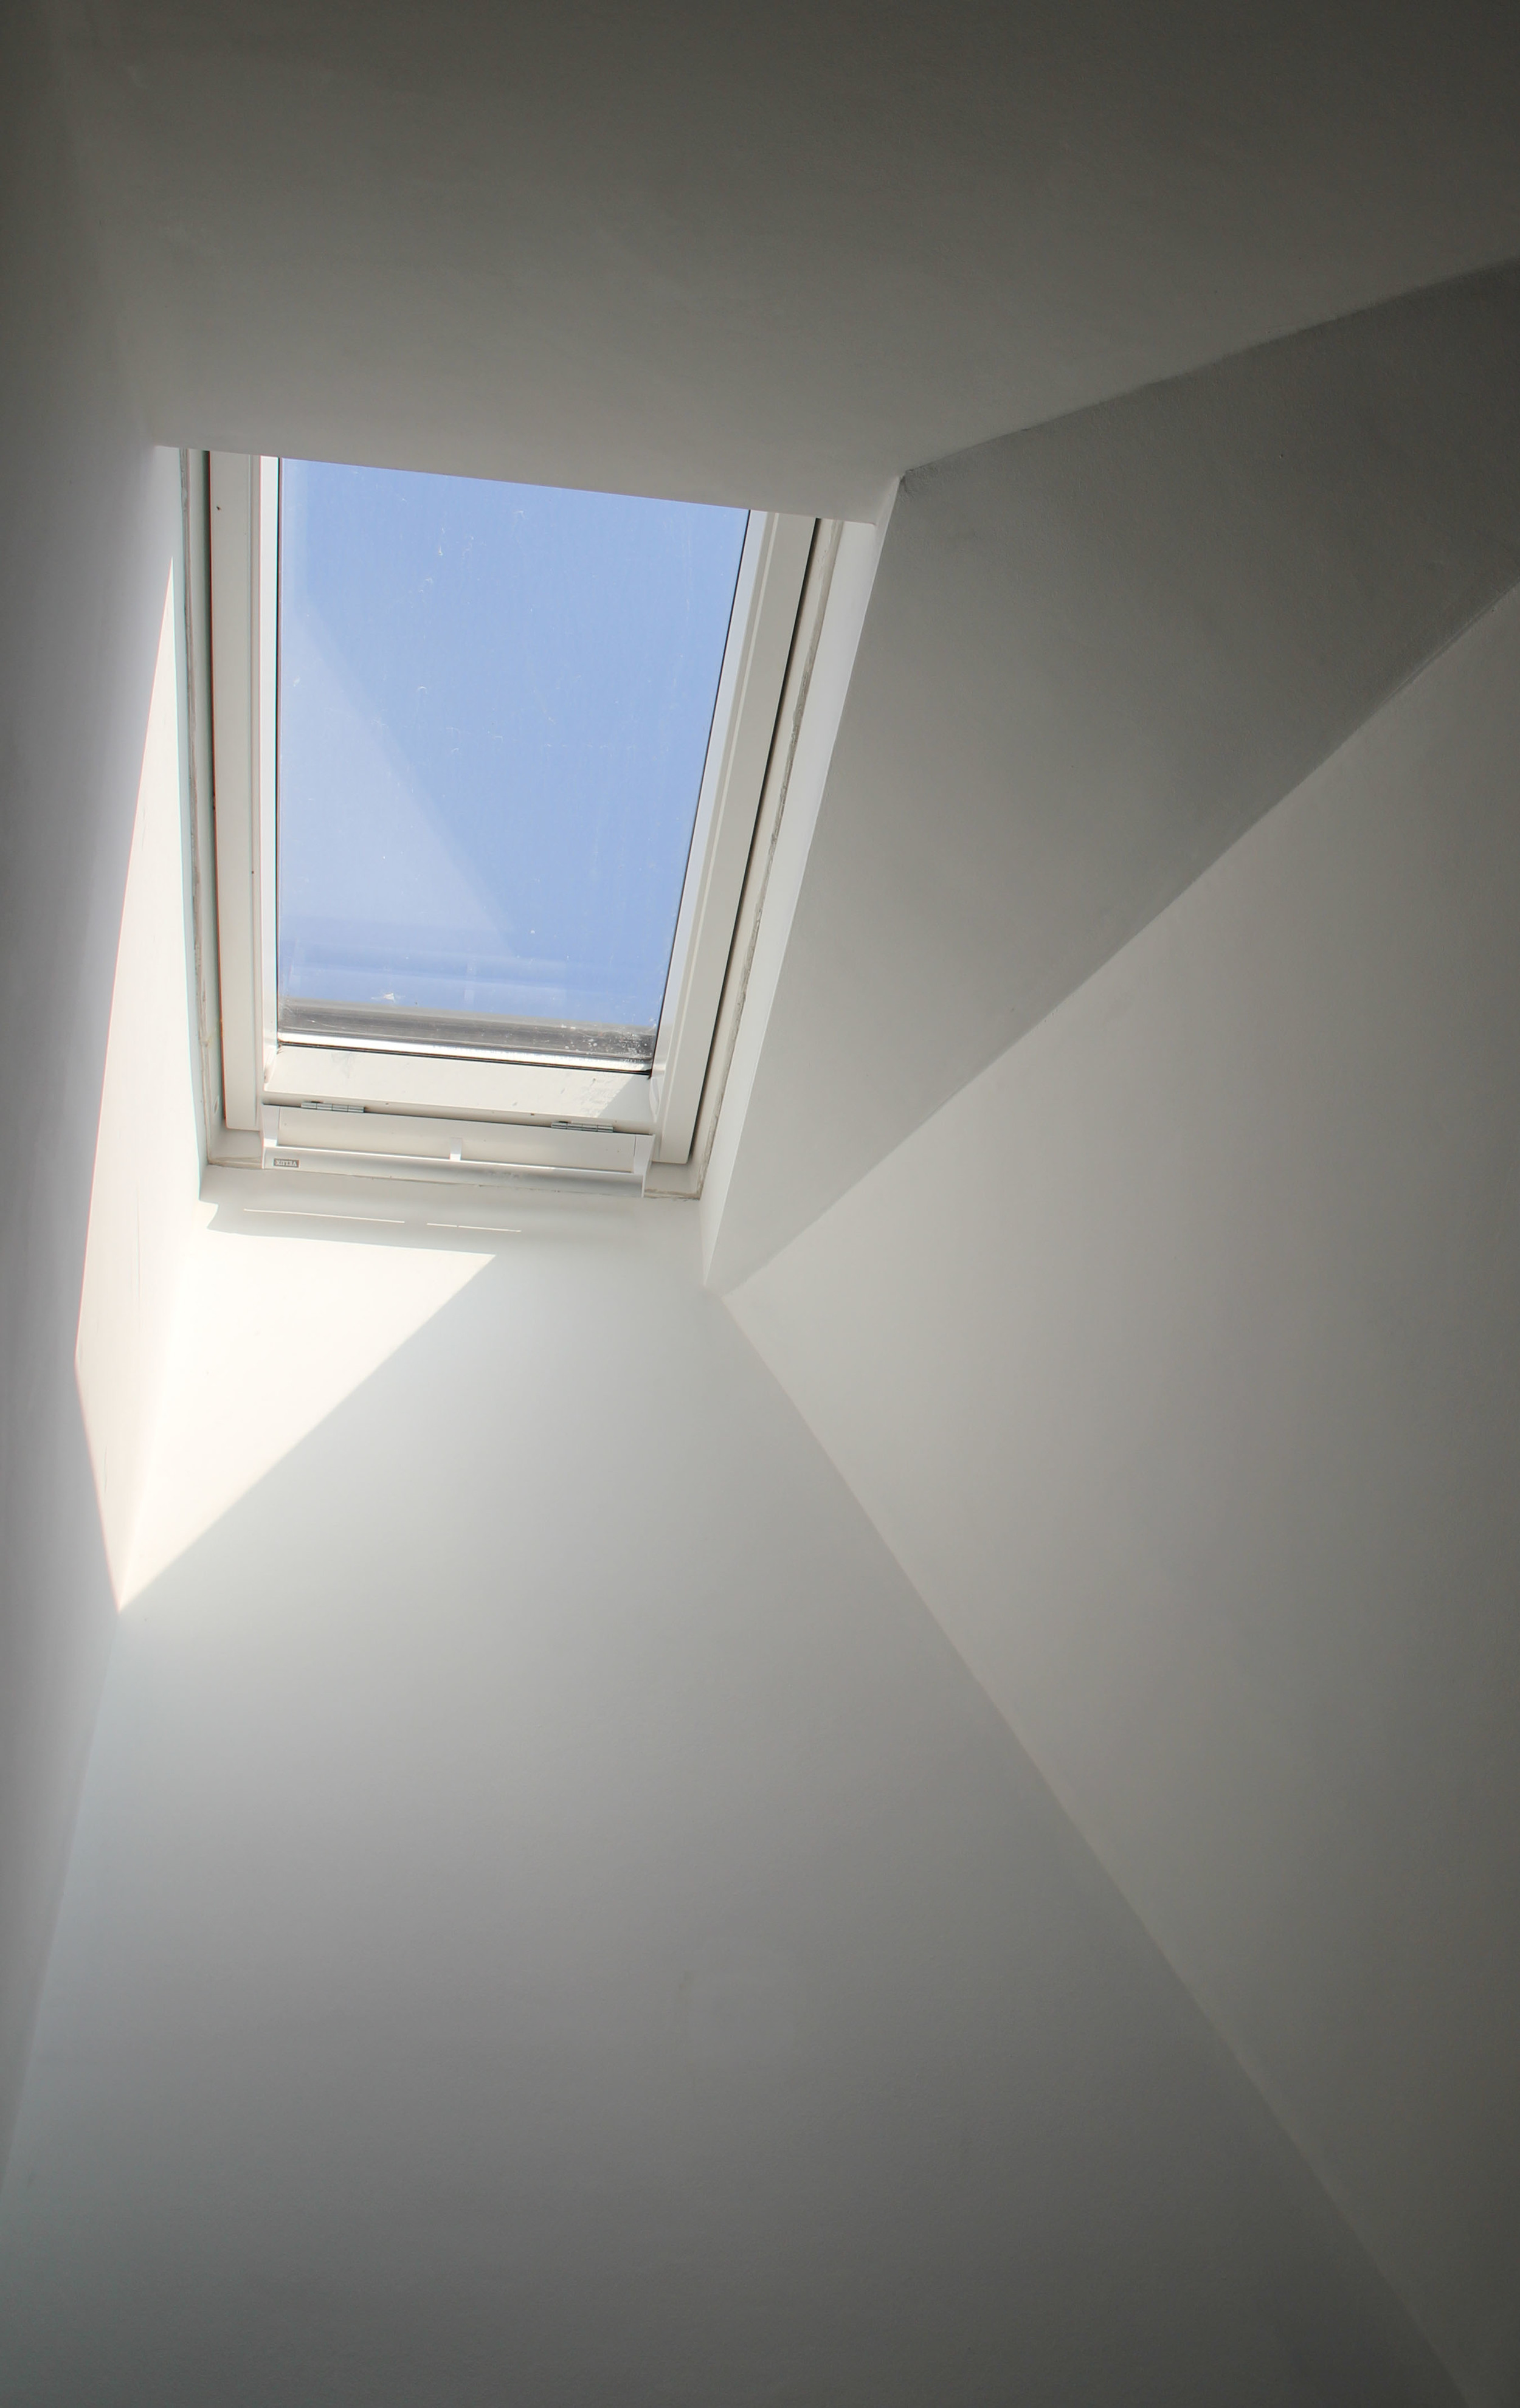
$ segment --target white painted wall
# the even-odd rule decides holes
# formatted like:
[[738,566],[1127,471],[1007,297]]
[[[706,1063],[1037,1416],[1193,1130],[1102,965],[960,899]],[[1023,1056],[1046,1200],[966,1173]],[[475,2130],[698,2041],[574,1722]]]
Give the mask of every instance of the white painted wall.
[[[145,1586],[121,1617],[0,2220],[0,2401],[6,2408],[374,2408],[526,2400],[552,2408],[825,2400],[861,2408],[969,2407],[1017,2384],[1034,2400],[1298,2408],[1305,2394],[1451,2408],[1450,2386],[1201,2015],[1123,1906],[720,1301],[703,1287],[695,1211],[622,1198],[512,1197],[509,1235],[427,1226],[490,1216],[466,1191],[308,1185],[227,1181],[196,1246],[224,1254],[183,1329],[202,1404],[221,1380],[307,1396],[313,1350],[371,1371]],[[409,1297],[413,1332],[377,1361],[375,1307]],[[370,1222],[267,1217],[294,1200]]]
[[[1201,2015],[1137,1929],[697,1275],[695,1216],[558,1208],[456,1289],[458,1257],[386,1290],[393,1319],[368,1317],[366,1278],[277,1278],[280,1249],[252,1249],[287,1310],[257,1333],[266,1382],[283,1362],[300,1398],[280,1442],[228,1473],[227,1421],[195,1409],[237,1371],[237,1316],[179,1318],[178,1420],[154,1469],[217,1510],[156,1525],[158,1574],[119,1632],[21,2137],[0,2198],[0,2399],[174,2401],[460,2397],[983,2397],[1013,2368],[1033,2397],[1441,2400],[1439,2372]],[[74,1365],[108,1023],[165,594],[179,529],[173,462],[147,448],[116,348],[157,434],[874,509],[902,464],[1514,247],[1513,18],[1415,8],[1393,39],[1384,10],[1172,54],[1124,13],[1053,12],[1038,75],[1014,44],[988,64],[969,16],[926,66],[904,18],[889,40],[811,12],[743,28],[781,79],[748,151],[749,53],[705,17],[705,48],[647,110],[618,41],[658,85],[670,65],[642,34],[545,12],[538,92],[505,140],[503,109],[536,86],[478,14],[275,10],[256,40],[201,11],[59,13],[93,222],[82,224],[51,76],[25,9],[7,12],[0,58],[4,1047],[0,1049],[0,2116],[14,2099],[114,1617]],[[1285,996],[1250,961],[1253,903],[1172,1023],[1184,1065],[1202,1047],[1206,1114],[1174,1068],[1147,1156],[1133,1114],[1147,1088],[1123,1050],[1063,1154],[1064,1105],[1048,1096],[1031,1174],[1055,1300],[1013,1526],[956,1467],[1006,1468],[961,1410],[968,1365],[998,1410],[1007,1391],[1000,1170],[974,1125],[948,1252],[924,1189],[821,1281],[801,1255],[771,1289],[776,1354],[822,1428],[838,1375],[866,1432],[825,1431],[906,1562],[920,1510],[935,1544],[912,1559],[939,1612],[1460,2364],[1501,2386],[1510,2364],[1506,1867],[1492,1835],[1513,1825],[1498,1611],[1468,1621],[1455,1673],[1425,1602],[1432,1529],[1474,1570],[1503,1561],[1503,1429],[1449,1364],[1433,1383],[1449,1455],[1427,1432],[1367,1471],[1364,1384],[1398,1416],[1425,1325],[1479,1326],[1471,1265],[1505,1262],[1474,1167],[1491,1111],[1491,1026],[1432,1068],[1403,960],[1377,951],[1356,848],[1278,911]],[[1259,1415],[1272,1503],[1294,1476],[1336,1561],[1335,1484],[1301,1453],[1389,1492],[1392,1617],[1420,1678],[1361,1644],[1384,1600],[1348,1578],[1242,1639],[1192,1611],[1226,1593],[1241,1514],[1210,1512]],[[1291,1011],[1285,1132],[1317,1164],[1347,1137],[1347,1213],[1377,1240],[1350,1336],[1284,1158],[1230,1120],[1264,996]],[[1069,1537],[1059,1613],[1039,1623],[1014,1698],[978,1655],[977,1599]],[[1450,926],[1404,913],[1428,991],[1443,960],[1507,1005],[1496,882]],[[1246,1337],[1325,1369],[1321,1418],[1279,1367],[1275,1385],[1215,1381],[1213,1331],[1250,1307]],[[1443,879],[1445,823],[1364,812],[1392,894],[1419,892],[1419,830]],[[1192,1294],[1174,1244],[1194,1205],[1208,1307],[1178,1353],[1147,1329]],[[1092,1173],[1126,1171],[1132,1136],[1153,1219],[1086,1223]],[[1111,1548],[1149,1569],[1127,1657],[1100,1612]],[[1393,1142],[1400,1028],[1441,1150]],[[1341,910],[1378,1009],[1326,968],[1314,910]],[[1169,1646],[1168,1549],[1212,1548]],[[1185,1147],[1242,1217],[1244,1253],[1194,1197]],[[1078,1693],[1063,1648],[1126,1670],[1122,1694]],[[1442,1256],[1429,1228],[1470,1202],[1479,1242]],[[1510,1326],[1473,1357],[1502,1404]],[[1187,1748],[1225,1751],[1218,1784],[1193,1778]],[[221,1268],[248,1326],[265,1291]],[[1303,1745],[1302,1783],[1253,1768]]]
[[265,0],[255,17],[190,0],[114,0],[108,11],[55,4],[84,158],[147,419],[159,441],[352,458],[870,518],[906,467],[1520,251],[1520,26],[1509,0],[1336,0],[1270,11],[1088,0],[893,10],[784,0],[678,0],[653,13],[613,0],[524,0],[485,10],[464,0]]
[[91,1195],[75,1366],[113,1591],[120,1605],[131,1591],[132,1562],[202,1163],[194,1106],[200,1074],[191,993],[188,731],[183,561],[177,546],[165,586],[118,945]]
[[[178,1277],[158,1331],[163,1355],[160,1407],[152,1419],[123,1604],[131,1601],[210,1529],[467,1283],[492,1259],[460,1233],[451,1245],[333,1244],[356,1207],[344,1178],[254,1179],[251,1187],[212,1169],[177,1263]],[[365,1226],[401,1229],[407,1213],[425,1230],[409,1184],[364,1194]],[[471,1193],[430,1210],[478,1219],[495,1200]],[[250,1206],[227,1228],[218,1206],[230,1185]]]
[[1520,2141],[1520,593],[1499,604],[1057,1010],[947,1105],[731,1299],[737,1318],[796,1402],[952,1641],[1326,2182],[1475,2402],[1510,2403],[1519,2378]]
[[0,304],[6,373],[0,380],[0,517],[7,565],[0,590],[0,2147],[10,2127],[66,1855],[69,1831],[115,1614],[74,1365],[114,968],[169,568],[180,524],[177,461],[151,451],[126,397],[114,336],[75,194],[73,165],[45,49],[30,9],[11,8],[0,27]]
[[709,1275],[724,1293],[755,1269],[1077,987],[1358,726],[1415,670],[1520,578],[1520,269],[1513,266],[1397,301],[933,465],[904,479],[886,537],[779,976],[771,981],[763,1055],[744,1084],[745,1122],[714,1150],[729,1174]]

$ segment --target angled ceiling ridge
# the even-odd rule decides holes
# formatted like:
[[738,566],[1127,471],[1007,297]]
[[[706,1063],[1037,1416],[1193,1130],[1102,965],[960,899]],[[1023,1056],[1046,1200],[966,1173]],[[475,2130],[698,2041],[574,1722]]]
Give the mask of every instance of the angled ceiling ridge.
[[1369,321],[1394,320],[1397,314],[1447,297],[1457,299],[1469,292],[1479,298],[1491,291],[1503,300],[1520,297],[1520,251],[1457,273],[1413,280],[1373,301],[1355,305],[1243,343],[1224,348],[1174,371],[1142,376],[1096,397],[1035,417],[1024,418],[941,454],[914,462],[902,470],[899,482],[907,493],[922,492],[939,474],[952,469],[970,455],[1033,438],[1078,422],[1096,419],[1140,399],[1197,383],[1220,371],[1314,343]]
[[733,1313],[1042,1773],[1472,2402],[1512,2399],[1520,2349],[1500,2194],[1520,2108],[1508,2037],[1516,1946],[1507,1834],[1513,1828],[1513,1249],[1498,1197],[1513,1143],[1513,906],[1520,868],[1513,800],[1520,580],[1081,986],[729,1298]]
[[1212,367],[953,456],[904,479],[882,552],[709,1273],[726,1291],[776,1253],[1118,951],[1520,580],[1520,265],[1509,263],[1236,355]]

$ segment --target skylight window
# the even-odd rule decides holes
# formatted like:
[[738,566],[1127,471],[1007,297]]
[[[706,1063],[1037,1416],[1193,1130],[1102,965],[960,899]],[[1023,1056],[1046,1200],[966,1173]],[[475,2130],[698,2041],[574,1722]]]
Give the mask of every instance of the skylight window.
[[192,589],[195,655],[211,672],[195,724],[211,726],[215,912],[200,932],[204,1026],[220,1029],[219,1088],[208,1066],[208,1115],[217,1159],[474,1179],[515,1171],[640,1181],[691,1163],[699,1121],[710,1133],[724,1078],[709,1079],[727,985],[729,1046],[748,954],[735,944],[742,897],[752,931],[766,883],[745,884],[786,681],[807,676],[793,638],[824,609],[833,552],[810,519],[771,512],[216,452],[186,456],[190,519],[206,532]]
[[278,1031],[281,1039],[647,1068],[652,1063],[748,521],[741,509],[284,460],[280,477],[277,888]]

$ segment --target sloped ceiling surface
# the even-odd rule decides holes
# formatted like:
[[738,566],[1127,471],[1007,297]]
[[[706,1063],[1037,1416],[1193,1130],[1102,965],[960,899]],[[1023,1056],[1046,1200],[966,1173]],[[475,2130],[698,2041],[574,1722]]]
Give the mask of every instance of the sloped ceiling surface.
[[[27,2103],[0,2211],[0,2395],[33,2407],[108,2399],[1450,2401],[1432,2333],[1471,2399],[1513,2388],[1509,2126],[1462,2158],[1503,2085],[1503,1978],[1485,2057],[1461,2008],[1464,1928],[1503,1897],[1507,1857],[1436,1921],[1447,1959],[1358,2086],[1358,2004],[1401,1962],[1351,1910],[1357,1884],[1397,1905],[1401,1862],[1363,1791],[1364,1823],[1335,1860],[1353,1783],[1304,1779],[1296,1848],[1350,1869],[1312,1893],[1319,1923],[1352,1934],[1334,1981],[1254,1987],[1305,1895],[1264,1845],[1258,1894],[1238,1878],[1217,1790],[1188,1789],[1164,1676],[1125,1623],[1140,1671],[1097,1719],[1090,1662],[1055,1678],[1077,1616],[1046,1628],[1031,1661],[1006,1652],[1007,1565],[1040,1532],[1080,1586],[1083,1540],[1141,1561],[1169,1433],[1230,1431],[1140,1334],[1138,1370],[1067,1354],[1085,1275],[1048,1340],[1050,1389],[1008,1394],[1002,1172],[975,1144],[982,1070],[1278,818],[1279,799],[1516,574],[1520,26],[1513,10],[57,6],[51,12],[94,229],[134,390],[152,436],[873,515],[897,500],[724,1225],[719,1276],[774,1258],[743,1317],[961,1651],[1155,1933],[1193,1995],[1161,1959],[666,1233],[642,1260],[535,1244],[477,1282],[167,1575],[117,1651]],[[1350,1617],[1325,1614],[1342,1726],[1396,1780],[1405,1741],[1482,1841],[1484,1777],[1503,1817],[1506,1653],[1496,1613],[1437,1742],[1398,1682],[1355,1722],[1379,1599],[1335,1556]],[[961,1090],[968,1302],[922,1349],[944,1392],[913,1393],[894,1287],[910,1289],[947,1229],[933,1170],[870,1224],[824,1209],[847,1192],[864,1216],[894,1148]],[[1033,1442],[1011,1524],[997,1434],[1047,1394],[1079,1425],[1097,1393],[1132,1442],[1140,1503],[1116,1531]],[[1290,1379],[1283,1425],[1335,1470],[1380,1382],[1406,1393],[1369,1340],[1312,1429]],[[1442,1286],[1442,1195],[1371,1299],[1372,1334],[1398,1340],[1411,1283],[1471,1319],[1461,1279]],[[1228,1593],[1227,1487],[1181,1471],[1178,1547],[1201,1530],[1200,1617]],[[1121,1301],[1168,1295],[1166,1211],[1097,1230]],[[1264,1604],[1249,1634],[1305,1708],[1305,1761],[1339,1764],[1293,1635]],[[1468,2049],[1467,2121],[1407,2110],[1435,2048]],[[1502,1327],[1491,1398],[1470,1411],[1469,1484],[1502,1464]],[[1118,1726],[1095,1805],[1054,1743],[1066,1713],[1083,1749]],[[1469,1186],[1499,1262],[1503,1145]],[[1441,1661],[1442,1623],[1411,1608],[1415,1669]],[[1185,1688],[1196,1661],[1169,1624],[1164,1667]],[[1459,1047],[1435,1092],[1472,1105]],[[1331,1082],[1323,1119],[1344,1127],[1356,1089]],[[960,1374],[992,1355],[986,1415]]]
[[1006,2401],[1290,2408],[1304,2399],[1453,2408],[1445,2376],[1196,2006],[1146,1939],[696,1268],[690,1214],[534,1208],[457,1297],[130,1609],[114,1653],[36,2049],[0,2209],[0,2400],[8,2408],[372,2408],[834,2402],[881,2408]]
[[1055,1792],[1293,2132],[1474,2403],[1510,2408],[1520,2389],[1520,591],[1504,598],[1133,940],[734,1295],[733,1308]]
[[1256,12],[1188,3],[1161,13],[1106,0],[949,7],[684,1],[657,12],[591,0],[533,6],[229,0],[58,0],[54,10],[124,347],[156,439],[359,458],[874,517],[901,470],[1286,332],[1520,252],[1520,17],[1498,0],[1327,0]]
[[894,508],[711,1267],[716,1284],[729,1285],[789,1239],[1096,968],[1288,791],[1413,669],[1520,575],[1520,270],[1509,267],[1268,347],[910,475]]

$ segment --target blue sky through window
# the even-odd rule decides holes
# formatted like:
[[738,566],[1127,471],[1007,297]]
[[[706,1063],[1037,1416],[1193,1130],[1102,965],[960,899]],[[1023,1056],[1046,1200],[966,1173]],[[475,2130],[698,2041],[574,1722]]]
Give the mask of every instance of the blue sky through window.
[[650,1039],[659,1018],[747,520],[744,510],[286,460],[281,464],[278,796],[278,948],[281,1025],[301,1027],[303,1006],[348,1005],[369,1020],[418,1012],[640,1031]]

